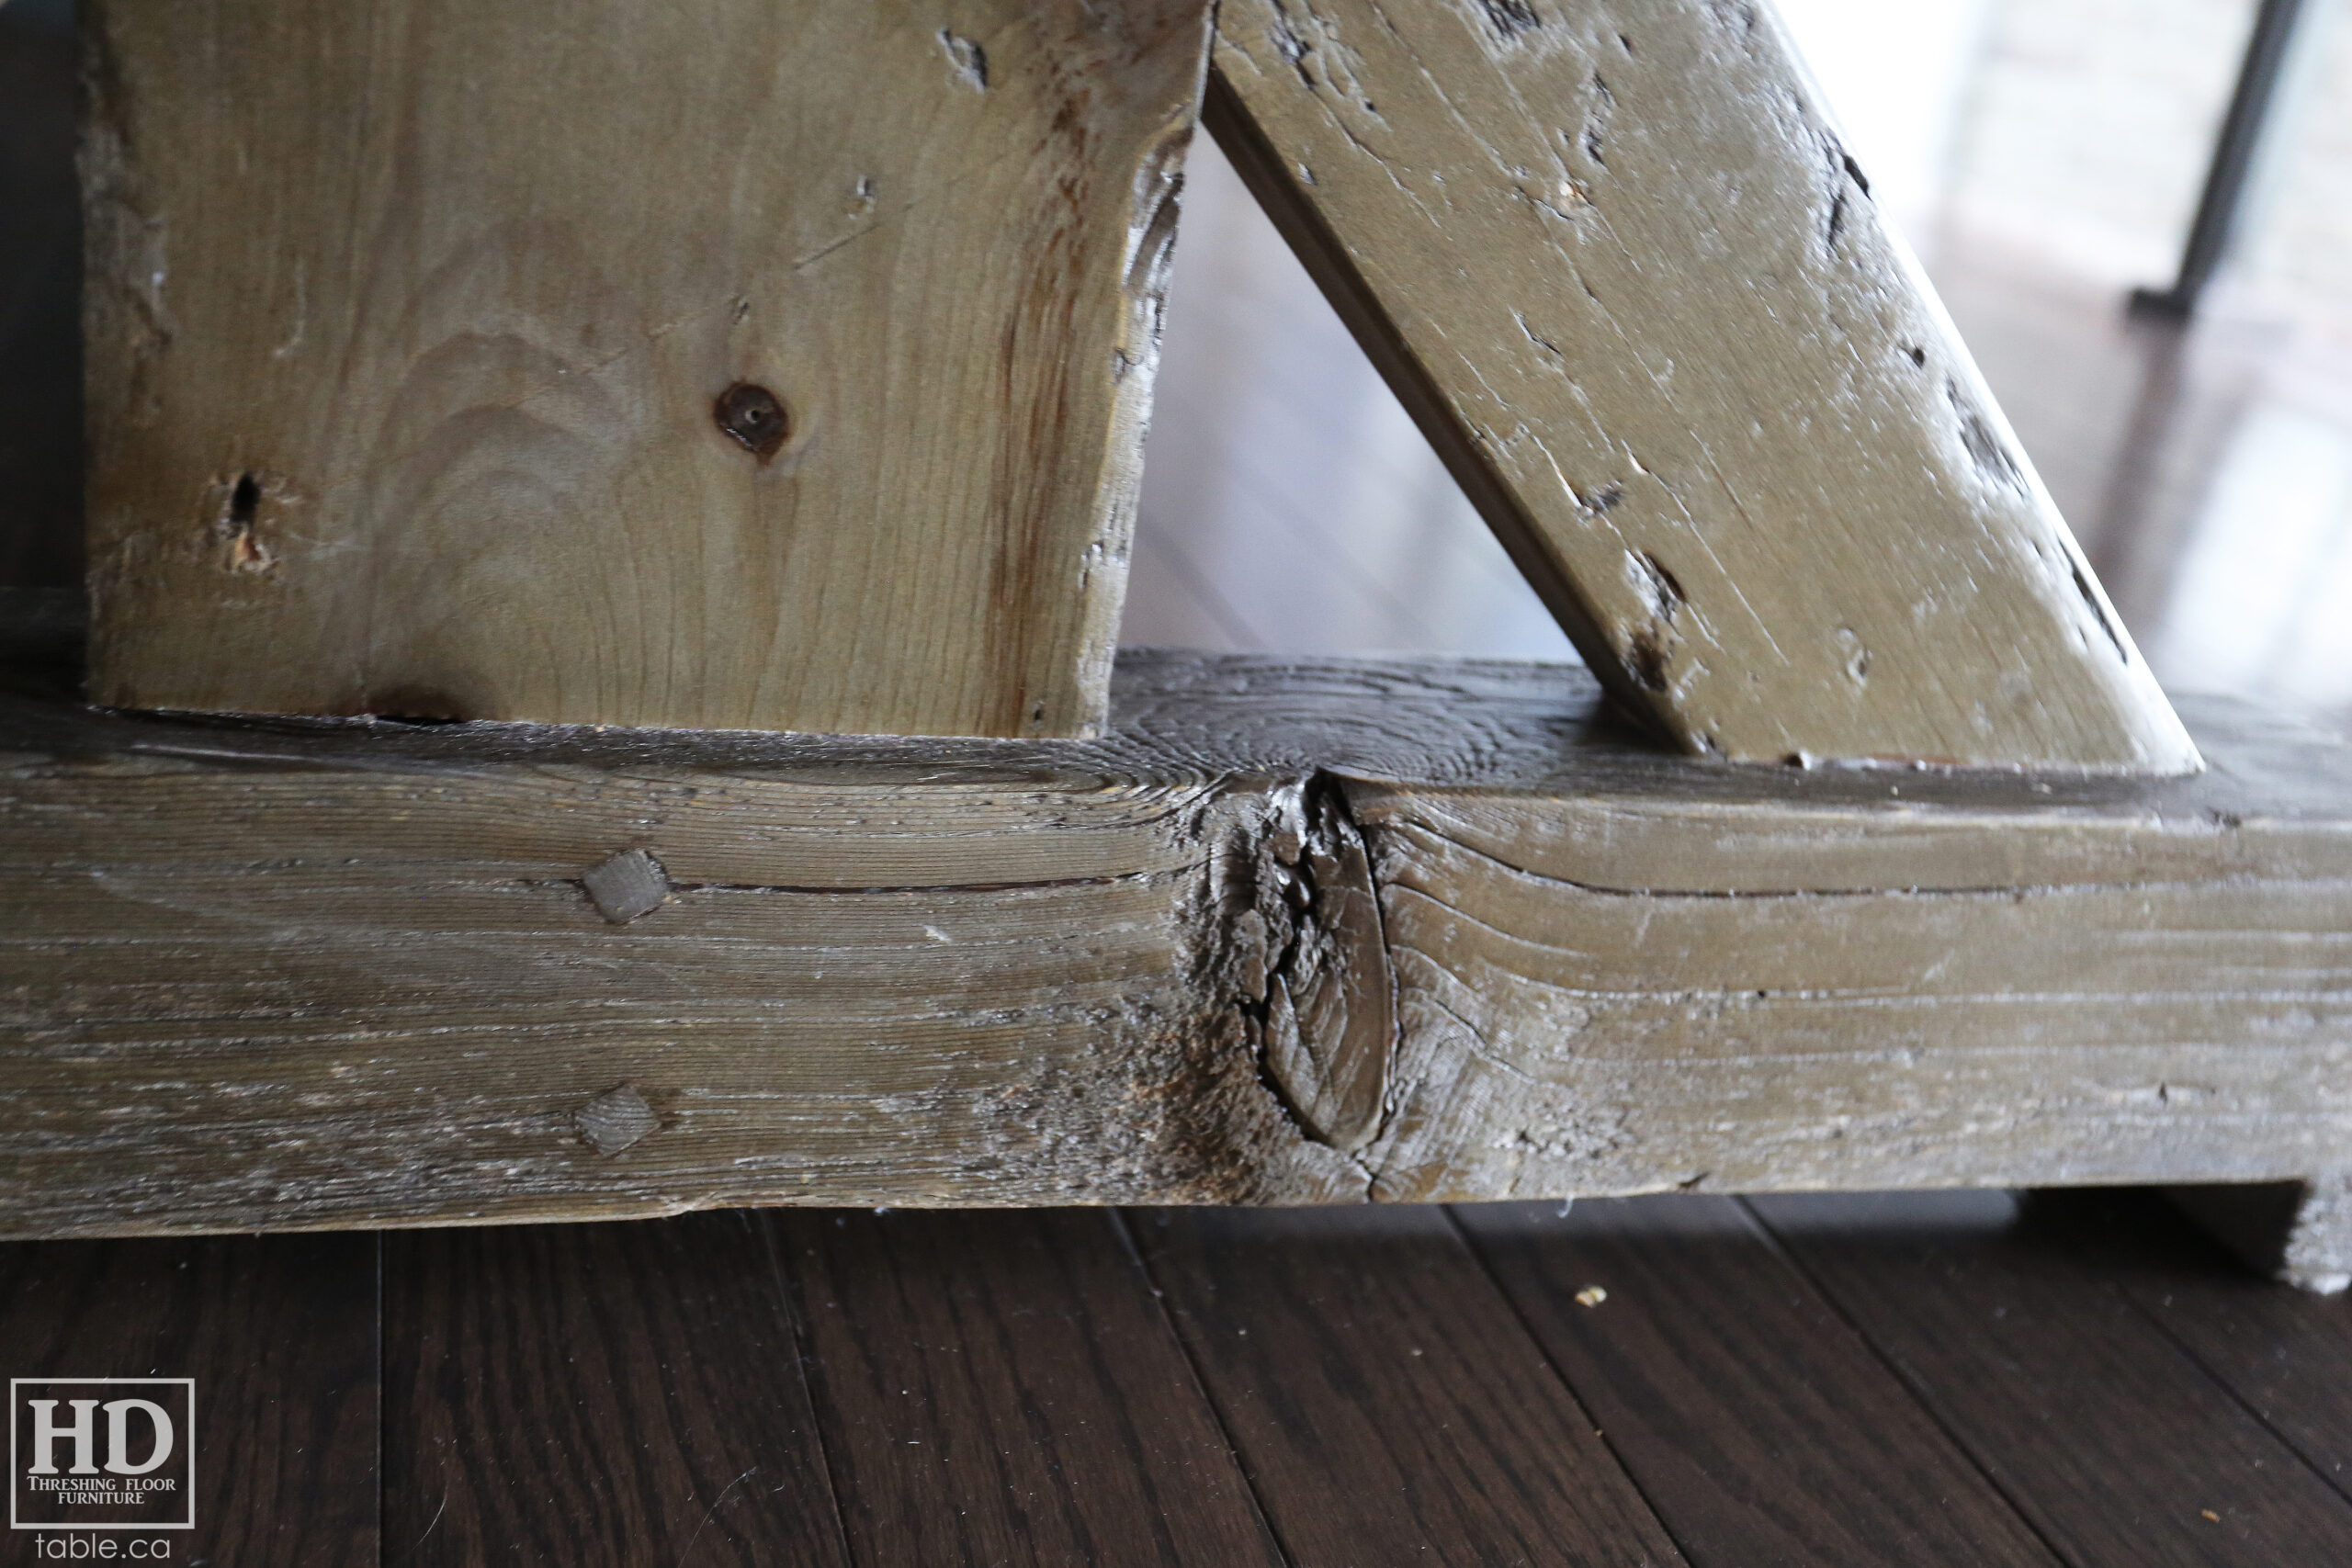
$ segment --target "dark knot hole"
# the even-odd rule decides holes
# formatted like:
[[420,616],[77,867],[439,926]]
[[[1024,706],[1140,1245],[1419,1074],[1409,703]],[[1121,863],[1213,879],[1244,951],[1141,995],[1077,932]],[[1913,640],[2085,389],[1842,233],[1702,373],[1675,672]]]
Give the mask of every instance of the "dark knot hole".
[[790,417],[783,402],[770,389],[753,383],[738,382],[718,396],[714,406],[714,419],[720,430],[763,462],[779,451],[790,434]]

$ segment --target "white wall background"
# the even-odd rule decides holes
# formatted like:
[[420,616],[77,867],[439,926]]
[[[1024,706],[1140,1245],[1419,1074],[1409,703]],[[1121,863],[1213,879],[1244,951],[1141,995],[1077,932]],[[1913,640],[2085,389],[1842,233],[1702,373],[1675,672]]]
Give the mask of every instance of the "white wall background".
[[1923,255],[1931,253],[1947,196],[1962,118],[1985,56],[1995,17],[1995,0],[1781,0],[1781,17],[1820,86],[1849,146],[1871,180],[1873,197],[1883,212]]

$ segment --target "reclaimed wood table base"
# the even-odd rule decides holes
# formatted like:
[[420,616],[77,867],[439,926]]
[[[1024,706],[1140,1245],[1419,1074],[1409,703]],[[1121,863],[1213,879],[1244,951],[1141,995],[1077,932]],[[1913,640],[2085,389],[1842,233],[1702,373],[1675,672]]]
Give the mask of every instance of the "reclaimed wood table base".
[[[90,1235],[639,1216],[746,1205],[1296,1204],[2104,1181],[2283,1184],[2216,1201],[2264,1265],[2321,1287],[2352,1278],[2352,749],[2240,707],[2168,705],[1765,10],[1703,0],[1613,0],[1573,9],[1430,0],[993,0],[898,9],[728,0],[701,14],[535,1],[147,6],[101,0],[84,17],[92,697],[23,669],[0,683],[0,1235]],[[1580,671],[1491,662],[1112,658],[1186,144],[1201,109],[1613,696]]]
[[[83,709],[26,662],[0,719],[0,1230],[20,1236],[632,1216],[740,1204],[1304,1203],[1898,1187],[2305,1181],[2352,1165],[2352,749],[2225,702],[2188,707],[2210,772],[2170,782],[1947,771],[1735,766],[1668,757],[1613,727],[1589,678],[1572,669],[1463,660],[1312,661],[1140,654],[1122,663],[1114,730],[1100,741],[870,741],[729,734],[126,716]],[[2295,1269],[2317,1283],[2347,1266],[2335,1205],[2304,1204]]]

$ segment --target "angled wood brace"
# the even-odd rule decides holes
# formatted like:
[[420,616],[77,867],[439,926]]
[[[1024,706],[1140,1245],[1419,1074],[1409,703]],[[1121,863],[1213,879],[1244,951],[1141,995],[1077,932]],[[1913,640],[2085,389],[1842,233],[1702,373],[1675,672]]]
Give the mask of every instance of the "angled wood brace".
[[[18,628],[0,739],[0,1231],[37,1235],[581,1217],[743,1202],[1321,1201],[2001,1183],[2313,1181],[2352,1167],[2352,760],[2338,742],[2230,704],[2173,714],[1765,11],[1721,0],[1225,0],[1214,34],[1200,1],[655,6],[391,1],[90,6],[91,696],[78,708],[38,632]],[[1596,672],[1471,662],[1111,658],[1181,163],[1204,74],[1211,124]],[[2352,1256],[2325,1203],[2304,1203],[2291,1268],[2315,1280]]]
[[1688,752],[1746,761],[1869,759],[2170,773],[2194,769],[2196,755],[1912,259],[1878,221],[1863,178],[1764,7],[1739,0],[1226,0],[1208,108],[1238,164],[1611,694]]

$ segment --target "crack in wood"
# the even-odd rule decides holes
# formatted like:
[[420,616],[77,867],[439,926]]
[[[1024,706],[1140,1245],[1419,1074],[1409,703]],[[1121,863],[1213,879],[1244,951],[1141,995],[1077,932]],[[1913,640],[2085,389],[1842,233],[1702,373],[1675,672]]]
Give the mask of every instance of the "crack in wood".
[[1243,1021],[1265,1090],[1301,1135],[1352,1157],[1376,1139],[1385,1122],[1397,1035],[1395,982],[1366,847],[1336,779],[1318,773],[1272,785],[1255,829],[1226,847],[1208,897],[1213,964]]

